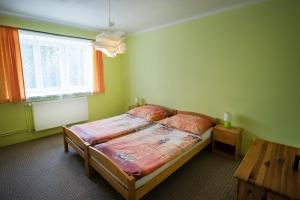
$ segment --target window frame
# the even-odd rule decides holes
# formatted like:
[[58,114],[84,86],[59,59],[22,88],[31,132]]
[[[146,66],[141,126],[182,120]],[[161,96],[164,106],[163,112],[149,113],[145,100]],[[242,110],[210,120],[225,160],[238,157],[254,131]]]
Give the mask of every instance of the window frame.
[[[72,94],[93,93],[93,51],[92,44],[89,48],[89,42],[91,45],[91,41],[87,40],[83,42],[79,39],[71,39],[64,36],[54,36],[47,34],[39,33],[35,34],[30,31],[20,31],[20,41],[21,53],[22,51],[22,45],[32,45],[33,51],[33,59],[36,87],[34,88],[27,87],[25,82],[25,87],[26,95],[29,98],[68,95]],[[44,81],[41,50],[41,46],[52,47],[58,47],[59,51],[59,70],[60,86],[54,87],[46,87],[43,81]],[[70,63],[71,58],[67,58],[70,52],[71,47],[76,46],[83,51],[82,52],[83,66],[84,70],[83,81],[84,84],[78,85],[71,85],[71,79],[70,73],[72,67]],[[51,41],[35,40],[34,37],[35,35],[45,37],[49,36]],[[26,38],[26,34],[33,35],[33,38],[27,37]],[[76,41],[80,41],[77,44]],[[24,74],[24,67],[23,72]]]

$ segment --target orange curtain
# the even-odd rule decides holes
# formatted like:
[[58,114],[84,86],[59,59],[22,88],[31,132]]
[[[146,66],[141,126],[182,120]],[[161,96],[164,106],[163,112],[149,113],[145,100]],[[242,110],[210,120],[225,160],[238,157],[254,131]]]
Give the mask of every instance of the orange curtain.
[[25,95],[23,75],[21,53],[20,49],[19,36],[17,28],[0,26],[0,103],[14,103],[21,102],[25,100]]
[[105,92],[104,77],[104,71],[103,60],[102,53],[101,51],[97,51],[94,49],[94,84],[94,92],[95,94],[99,93],[103,93]]

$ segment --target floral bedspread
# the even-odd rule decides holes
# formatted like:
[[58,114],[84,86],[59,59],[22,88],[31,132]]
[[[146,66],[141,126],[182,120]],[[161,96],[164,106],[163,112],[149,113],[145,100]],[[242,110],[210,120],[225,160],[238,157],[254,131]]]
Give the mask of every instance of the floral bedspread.
[[169,161],[175,158],[197,142],[201,141],[201,137],[197,135],[181,131],[158,124],[152,126],[132,134],[109,141],[95,146],[95,148],[102,152],[116,163],[124,171],[129,175],[140,178],[152,172]]
[[75,125],[69,128],[74,132],[81,138],[85,141],[91,144],[95,144],[107,141],[127,134],[132,131],[140,128],[150,124],[147,120],[139,117],[136,117],[130,114],[124,114],[101,120],[95,121],[88,123],[77,125]]

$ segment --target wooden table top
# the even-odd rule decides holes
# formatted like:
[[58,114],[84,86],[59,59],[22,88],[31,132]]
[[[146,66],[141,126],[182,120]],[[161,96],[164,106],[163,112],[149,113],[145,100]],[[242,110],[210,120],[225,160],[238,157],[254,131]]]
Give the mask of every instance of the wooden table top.
[[300,170],[294,171],[293,166],[295,155],[300,155],[300,148],[296,148],[284,145],[262,140],[257,138],[250,148],[240,165],[235,174],[235,176],[239,179],[271,191],[290,198],[295,199],[300,199]]

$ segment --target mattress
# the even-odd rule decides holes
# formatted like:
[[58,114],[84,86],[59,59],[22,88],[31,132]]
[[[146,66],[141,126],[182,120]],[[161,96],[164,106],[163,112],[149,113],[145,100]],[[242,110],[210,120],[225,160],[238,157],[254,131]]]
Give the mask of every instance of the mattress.
[[[166,163],[154,171],[147,175],[139,179],[135,182],[135,189],[137,189],[143,186],[144,185],[160,173],[167,168],[186,155],[194,149],[195,149],[200,146],[211,138],[211,133],[213,128],[211,128],[201,135],[201,141],[198,142],[189,148],[174,159]],[[113,174],[95,158],[91,157],[91,159],[99,165],[116,180],[126,188],[127,188],[127,183],[124,183]]]

